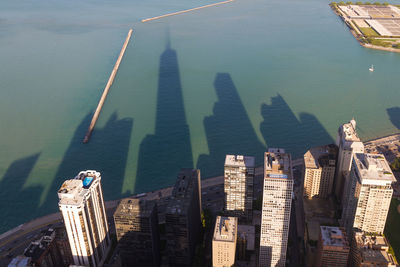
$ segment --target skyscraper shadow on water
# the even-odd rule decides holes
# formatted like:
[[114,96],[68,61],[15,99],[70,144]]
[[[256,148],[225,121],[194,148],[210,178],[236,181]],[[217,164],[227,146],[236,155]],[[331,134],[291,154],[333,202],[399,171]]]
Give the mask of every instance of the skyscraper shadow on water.
[[271,104],[261,104],[261,114],[264,119],[260,126],[260,130],[264,138],[266,143],[269,148],[284,148],[287,152],[291,153],[293,158],[300,157],[311,147],[334,143],[334,141],[322,125],[314,115],[307,113],[300,113],[298,119],[289,106],[280,94],[271,98]]
[[186,119],[180,78],[178,60],[176,51],[172,49],[168,43],[165,51],[160,55],[157,101],[155,133],[145,137],[140,145],[135,188],[136,193],[172,185],[176,178],[181,168],[193,168],[193,161],[189,129]]
[[197,164],[202,173],[202,177],[207,177],[223,175],[224,162],[226,154],[240,155],[255,156],[258,164],[262,163],[265,147],[259,140],[253,128],[247,113],[230,75],[226,73],[217,73],[214,84],[218,99],[213,108],[213,115],[205,118],[204,123],[207,139],[209,151],[209,155],[204,154],[199,157]]
[[44,188],[40,186],[32,186],[24,188],[23,187],[26,182],[40,155],[40,152],[15,161],[11,164],[0,181],[0,209],[1,213],[0,228],[0,234],[10,229],[10,228],[23,223],[33,218],[36,214],[40,198]]
[[113,113],[108,120],[103,128],[95,128],[88,144],[83,144],[82,141],[92,117],[92,113],[88,113],[77,128],[60,164],[52,183],[47,199],[42,209],[46,211],[51,210],[56,211],[58,200],[57,191],[65,180],[74,178],[81,170],[95,170],[100,172],[102,176],[102,187],[105,200],[117,199],[121,197],[122,187],[124,178],[131,135],[133,124],[133,119],[129,118],[119,119],[117,113]]
[[398,129],[400,129],[400,107],[391,107],[393,108],[388,108],[387,111],[389,118],[393,125]]

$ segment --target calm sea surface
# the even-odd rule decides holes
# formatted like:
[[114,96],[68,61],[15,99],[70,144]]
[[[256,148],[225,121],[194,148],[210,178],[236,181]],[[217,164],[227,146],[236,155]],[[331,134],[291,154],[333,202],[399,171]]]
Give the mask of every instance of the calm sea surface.
[[[102,173],[103,191],[107,200],[172,185],[180,167],[200,167],[203,178],[222,174],[224,155],[230,153],[255,155],[259,164],[266,147],[284,147],[297,158],[309,147],[334,142],[338,125],[356,117],[359,134],[364,140],[397,132],[400,125],[400,54],[366,49],[360,46],[324,0],[268,0],[240,0],[227,4],[141,24],[141,19],[212,3],[214,1],[176,0],[149,0],[85,1],[21,0],[2,0],[0,7],[0,233],[33,218],[57,211],[57,190],[64,180],[72,177],[83,169],[96,169]],[[132,26],[134,33],[89,144],[81,143],[90,120],[128,31]],[[376,72],[367,71],[372,63]]]

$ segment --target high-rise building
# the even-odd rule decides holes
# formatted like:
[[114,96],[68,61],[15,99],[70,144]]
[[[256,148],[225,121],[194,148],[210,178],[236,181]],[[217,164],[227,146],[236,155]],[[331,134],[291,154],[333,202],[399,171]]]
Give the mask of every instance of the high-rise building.
[[196,245],[199,239],[199,235],[201,224],[201,196],[200,171],[193,169],[181,169],[172,192],[171,198],[166,209],[166,213],[165,217],[166,223],[167,253],[170,266],[192,266]]
[[255,165],[255,158],[253,157],[238,155],[226,155],[224,170],[224,192],[225,196],[224,201],[224,209],[228,215],[239,217],[239,220],[251,221],[252,219],[253,184]]
[[320,226],[320,234],[318,244],[318,251],[316,263],[316,266],[321,267],[346,267],[350,250],[349,242],[345,232],[343,228],[335,227],[324,226]]
[[285,266],[291,207],[293,187],[293,180],[291,156],[282,149],[270,149],[265,153],[264,164],[264,174],[263,195],[261,225],[260,249],[259,258],[259,266]]
[[160,258],[159,249],[159,243],[160,241],[158,225],[157,208],[155,201],[149,201],[132,198],[126,198],[121,200],[114,214],[114,219],[116,232],[121,259],[122,266],[158,266]]
[[74,179],[66,180],[58,191],[59,203],[59,207],[62,214],[70,245],[75,265],[85,265],[91,267],[102,266],[109,250],[110,246],[110,240],[108,227],[101,184],[101,177],[100,173],[92,170],[87,170],[79,173]]
[[334,180],[335,173],[335,169],[337,153],[337,147],[334,145],[326,145],[312,148],[304,154],[305,171],[304,180],[304,196],[310,199],[314,197],[323,198],[327,198],[332,192]]
[[213,267],[229,267],[234,265],[235,263],[237,236],[238,218],[234,217],[225,217],[217,216],[216,221],[212,243],[212,257]]
[[336,141],[337,146],[339,147],[338,158],[336,169],[335,194],[337,198],[340,202],[344,202],[343,195],[346,190],[347,178],[349,174],[351,168],[353,156],[354,153],[364,153],[364,146],[357,134],[356,129],[356,122],[353,118],[349,123],[345,123],[338,129],[338,133]]
[[341,222],[348,233],[351,233],[352,228],[370,233],[376,233],[381,234],[383,233],[390,204],[393,191],[391,186],[392,182],[396,181],[386,160],[382,154],[366,154],[358,153],[354,155],[353,162],[349,178],[349,184],[345,193],[345,202],[344,202]]

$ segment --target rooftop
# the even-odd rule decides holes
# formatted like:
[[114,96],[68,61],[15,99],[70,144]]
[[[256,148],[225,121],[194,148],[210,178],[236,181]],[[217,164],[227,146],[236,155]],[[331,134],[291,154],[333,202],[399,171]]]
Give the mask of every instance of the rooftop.
[[321,237],[323,242],[324,248],[325,246],[332,247],[338,247],[349,248],[349,244],[343,228],[336,227],[322,226],[320,228],[321,233]]
[[383,154],[375,154],[359,153],[354,154],[354,161],[357,167],[357,171],[361,179],[361,184],[387,185],[390,184],[396,180]]
[[168,204],[167,208],[166,213],[171,214],[186,214],[192,197],[193,191],[196,187],[195,187],[198,182],[199,170],[195,169],[181,169],[180,173],[179,173],[174,187],[172,193],[171,198]]
[[145,200],[143,199],[133,198],[129,197],[131,198],[126,198],[121,200],[114,214],[114,216],[125,215],[123,216],[129,215],[137,217],[144,217],[142,218],[150,217],[154,209],[155,203],[154,201]]
[[74,179],[66,180],[60,188],[58,192],[59,200],[59,205],[78,205],[82,204],[86,194],[88,193],[88,189],[90,188],[92,184],[97,183],[101,178],[100,173],[92,170],[88,170],[86,171],[81,171]]
[[355,236],[354,236],[356,241],[357,247],[367,249],[383,250],[388,251],[389,247],[389,245],[385,237],[383,236],[376,236],[368,235],[363,232],[355,232]]
[[234,242],[236,238],[237,232],[237,225],[238,219],[235,217],[227,217],[217,216],[216,221],[214,235],[212,240],[217,241]]
[[[361,251],[362,259],[363,264],[372,263],[375,264],[372,266],[396,266],[392,255],[390,255],[387,251],[377,250],[368,249],[367,250],[363,250]],[[382,264],[383,265],[378,265],[378,264]],[[387,265],[387,264],[391,264],[392,265]]]
[[265,177],[271,178],[292,179],[292,174],[291,157],[289,153],[285,153],[284,149],[277,149],[273,148],[268,150],[265,154],[265,162],[264,166],[265,172]]
[[357,134],[356,129],[356,122],[353,118],[349,123],[346,123],[342,125],[339,129],[339,131],[343,133],[342,139],[343,137],[345,141],[357,142],[359,142],[361,141]]
[[225,166],[241,166],[249,168],[254,168],[255,166],[255,157],[239,155],[226,155],[225,164]]
[[332,144],[333,145],[328,145],[316,147],[314,147],[309,150],[304,154],[304,160],[306,169],[307,168],[313,169],[317,169],[321,167],[328,166],[334,167],[335,165],[337,152],[337,148],[336,146]]

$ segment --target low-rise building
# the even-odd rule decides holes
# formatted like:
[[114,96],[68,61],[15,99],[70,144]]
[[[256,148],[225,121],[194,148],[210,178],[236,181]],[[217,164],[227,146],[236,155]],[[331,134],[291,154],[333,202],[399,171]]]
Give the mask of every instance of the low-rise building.
[[237,235],[238,219],[235,217],[225,217],[217,216],[212,243],[212,255],[213,267],[229,267],[235,264],[236,247],[237,239]]
[[348,259],[350,248],[348,240],[344,229],[338,227],[320,226],[320,237],[318,243],[318,254],[316,264],[316,266],[327,267],[346,267]]

